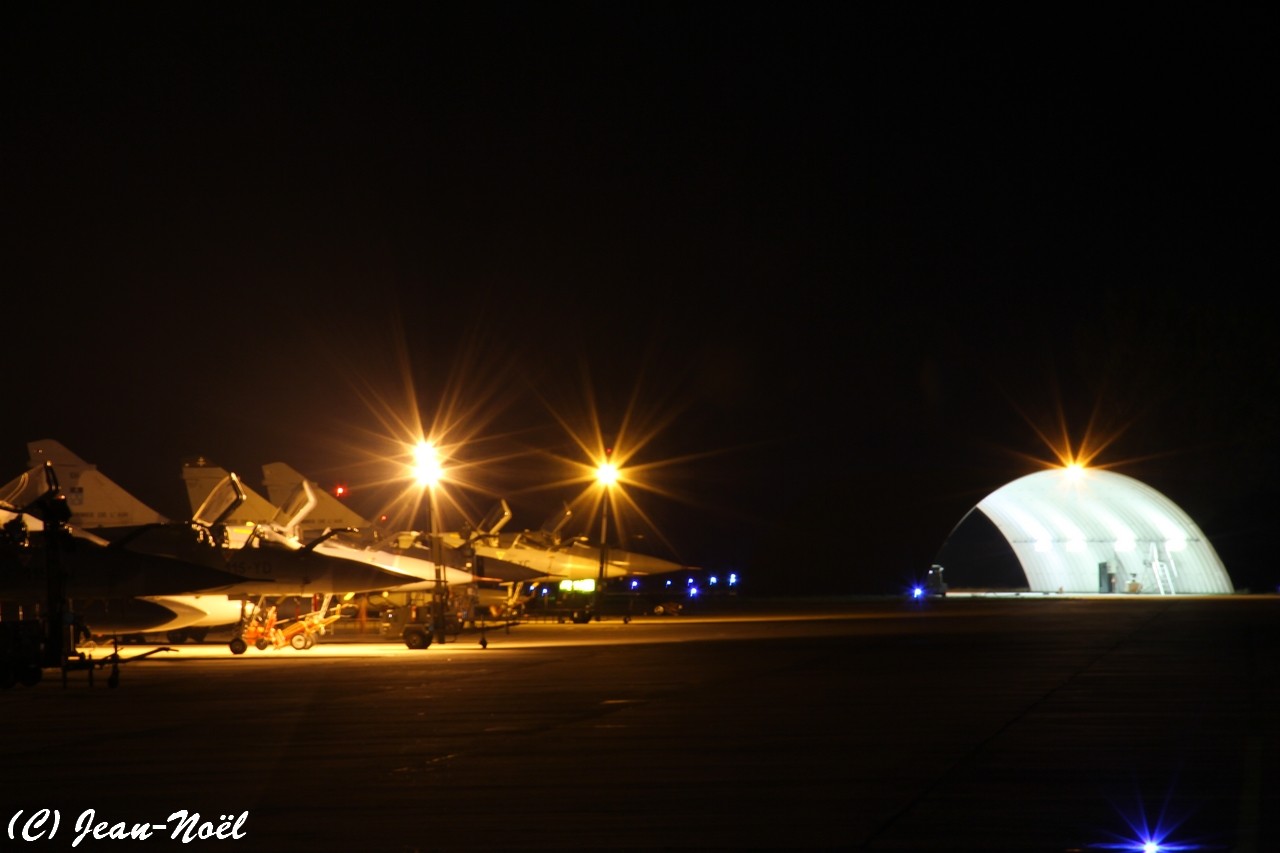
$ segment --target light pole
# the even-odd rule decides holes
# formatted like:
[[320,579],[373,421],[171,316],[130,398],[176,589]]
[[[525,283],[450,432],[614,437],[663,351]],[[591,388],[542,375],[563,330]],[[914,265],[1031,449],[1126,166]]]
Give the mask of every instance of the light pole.
[[438,510],[436,488],[444,473],[437,448],[429,441],[420,441],[415,448],[415,463],[414,470],[417,481],[428,489],[430,558],[434,567],[435,579],[432,604],[432,628],[435,642],[442,643],[446,642],[445,620],[446,576],[442,568],[442,556],[440,544]]
[[603,592],[606,579],[606,571],[608,555],[608,542],[607,533],[611,486],[618,480],[618,470],[611,460],[612,448],[606,448],[604,461],[597,467],[596,477],[603,490],[601,502],[600,555],[598,578],[594,594],[594,603],[593,607],[596,622],[601,619],[601,609]]

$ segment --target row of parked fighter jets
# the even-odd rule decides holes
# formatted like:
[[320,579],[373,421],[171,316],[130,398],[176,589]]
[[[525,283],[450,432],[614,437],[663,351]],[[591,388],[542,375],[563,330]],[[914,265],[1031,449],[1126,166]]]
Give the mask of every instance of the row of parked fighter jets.
[[[265,497],[246,486],[236,474],[202,461],[184,465],[183,474],[192,508],[192,518],[175,522],[156,512],[55,440],[30,441],[28,470],[0,489],[0,620],[38,613],[48,600],[51,565],[61,581],[57,589],[86,631],[101,635],[164,632],[234,624],[242,618],[245,601],[270,597],[344,595],[349,593],[435,591],[442,583],[454,588],[495,580],[510,600],[526,585],[545,581],[596,579],[600,569],[600,550],[578,539],[560,537],[569,509],[539,530],[512,534],[501,532],[512,514],[504,501],[473,530],[440,534],[441,552],[455,556],[433,563],[429,539],[413,531],[374,537],[372,524],[283,462],[263,466]],[[671,561],[612,548],[607,551],[606,577],[657,574],[687,568]],[[44,533],[47,524],[56,524],[67,533],[51,543]],[[58,506],[59,521],[49,519],[49,506]]]

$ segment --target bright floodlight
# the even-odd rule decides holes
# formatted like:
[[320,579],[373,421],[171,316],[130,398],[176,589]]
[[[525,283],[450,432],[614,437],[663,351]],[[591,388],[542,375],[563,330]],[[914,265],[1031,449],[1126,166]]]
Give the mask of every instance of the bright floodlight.
[[443,472],[436,447],[431,442],[419,441],[414,450],[414,459],[413,472],[418,484],[434,488],[440,480]]
[[596,480],[603,486],[608,487],[617,482],[619,474],[617,467],[612,463],[607,461],[600,464],[596,470]]

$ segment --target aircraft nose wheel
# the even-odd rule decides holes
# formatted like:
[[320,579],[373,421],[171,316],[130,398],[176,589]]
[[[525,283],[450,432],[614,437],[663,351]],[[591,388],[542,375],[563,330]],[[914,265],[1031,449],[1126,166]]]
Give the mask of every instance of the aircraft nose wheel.
[[241,637],[237,637],[230,641],[229,646],[232,653],[236,655],[244,654],[248,647],[246,642]]

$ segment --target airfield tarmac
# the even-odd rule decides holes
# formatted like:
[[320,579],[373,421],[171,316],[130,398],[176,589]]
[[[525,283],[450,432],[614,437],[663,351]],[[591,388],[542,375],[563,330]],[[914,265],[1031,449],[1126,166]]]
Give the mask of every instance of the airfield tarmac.
[[[310,650],[274,649],[232,656],[223,642],[184,646],[121,666],[118,688],[80,671],[0,693],[4,773],[0,830],[5,848],[71,849],[84,813],[107,825],[165,824],[143,840],[84,839],[76,849],[115,847],[418,851],[483,849],[832,848],[874,851],[1063,851],[1140,849],[1142,827],[1161,828],[1183,849],[1259,851],[1280,850],[1280,679],[1280,599],[1270,596],[1109,598],[879,600],[764,604],[702,614],[576,624],[524,624],[474,633],[417,652],[390,642],[323,643]],[[169,838],[181,808],[241,836],[182,844]],[[61,820],[55,836],[28,821],[42,808]],[[149,647],[123,647],[125,658]]]

